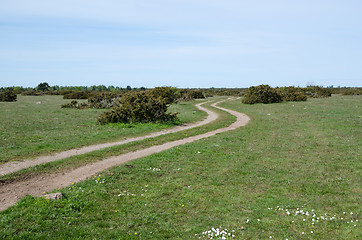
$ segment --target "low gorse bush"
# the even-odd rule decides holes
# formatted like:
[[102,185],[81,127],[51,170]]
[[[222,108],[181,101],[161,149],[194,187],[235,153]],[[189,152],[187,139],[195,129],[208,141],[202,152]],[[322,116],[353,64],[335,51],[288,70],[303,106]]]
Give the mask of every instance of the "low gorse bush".
[[10,90],[6,90],[4,91],[0,91],[0,101],[9,102],[13,102],[17,100],[17,95],[13,92],[15,91]]
[[89,92],[85,91],[78,91],[74,92],[71,92],[63,95],[63,99],[88,99],[89,95]]
[[81,109],[88,108],[88,104],[86,103],[78,103],[78,102],[74,100],[69,103],[61,105],[61,108],[74,108]]
[[310,86],[306,88],[295,87],[291,86],[290,87],[272,88],[268,85],[260,85],[258,86],[253,86],[248,89],[245,94],[242,102],[247,104],[264,103],[266,104],[271,103],[275,103],[291,101],[306,101],[310,96],[315,98],[320,97],[327,97],[331,96],[332,92],[332,88],[325,88],[317,86]]
[[161,98],[165,101],[166,104],[171,104],[175,102],[180,98],[181,94],[177,89],[178,88],[168,87],[156,87],[150,90],[149,90],[152,96],[156,98],[160,97]]
[[318,86],[309,86],[305,88],[305,93],[309,96],[315,98],[326,97],[330,97],[332,94],[332,89],[330,88],[325,88]]
[[103,109],[108,108],[116,107],[120,105],[121,94],[116,92],[101,92],[99,93],[93,93],[88,99],[88,106],[91,108]]
[[21,94],[21,95],[26,96],[40,96],[45,94],[43,92],[39,92],[34,90],[26,90],[28,91],[23,91]]
[[306,101],[308,97],[307,96],[301,88],[297,88],[292,86],[288,87],[279,88],[277,89],[282,97],[282,100],[285,101]]
[[248,104],[262,103],[266,104],[271,103],[277,103],[282,102],[282,95],[276,90],[272,88],[268,85],[260,85],[258,86],[253,86],[248,89],[242,100],[243,103]]
[[111,109],[110,111],[105,112],[99,116],[98,120],[99,124],[118,123],[118,122],[125,123],[136,123],[140,122],[144,123],[151,122],[166,122],[173,121],[177,120],[177,114],[167,113],[168,105],[167,106],[168,99],[164,97],[159,96],[155,96],[152,91],[143,91],[139,92],[129,92],[123,95],[120,101],[120,105]]
[[204,99],[205,97],[204,93],[202,92],[204,91],[198,90],[191,90],[187,89],[186,91],[186,89],[181,92],[181,99],[185,101],[191,101],[195,99]]
[[189,91],[188,95],[193,99],[204,99],[205,97],[202,91],[200,90],[193,90]]
[[342,91],[342,95],[362,95],[362,89],[360,88],[347,88],[349,89],[344,89],[346,90]]

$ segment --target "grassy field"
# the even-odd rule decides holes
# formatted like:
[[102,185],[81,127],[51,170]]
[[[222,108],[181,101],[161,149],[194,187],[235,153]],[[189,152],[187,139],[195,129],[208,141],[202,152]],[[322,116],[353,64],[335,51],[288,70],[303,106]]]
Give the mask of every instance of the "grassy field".
[[[106,110],[98,109],[66,109],[59,107],[63,104],[71,101],[65,100],[60,96],[19,96],[17,102],[0,102],[0,164],[14,160],[20,160],[59,151],[97,143],[101,143],[118,140],[126,137],[137,136],[162,129],[171,127],[174,125],[162,124],[137,124],[137,126],[126,124],[115,124],[104,126],[97,124],[96,120],[100,113]],[[194,107],[195,102],[184,103],[176,104],[170,107],[170,111],[175,112],[180,112],[179,117],[182,122],[193,122],[202,119],[206,114],[200,111]]]
[[[150,147],[154,145],[159,145],[164,143],[181,139],[188,137],[197,135],[227,126],[235,121],[235,117],[223,111],[210,107],[213,102],[221,100],[225,98],[214,98],[208,100],[210,101],[202,106],[211,109],[219,114],[218,119],[208,124],[198,127],[174,133],[152,138],[145,139],[141,141],[137,141],[117,146],[102,149],[85,154],[74,156],[28,168],[6,175],[0,176],[0,183],[6,183],[25,179],[29,179],[40,174],[46,174],[62,172],[76,168],[94,162],[99,161],[108,157],[115,156],[129,152]],[[183,103],[172,106],[173,110],[186,110],[186,113],[180,114],[186,116],[191,114],[195,114],[193,104],[187,103]],[[139,124],[141,125],[135,125],[135,128],[139,127],[141,128],[145,125]],[[190,121],[195,120],[190,117],[189,116]]]
[[310,99],[306,102],[294,102],[266,105],[243,105],[240,100],[223,103],[222,106],[248,114],[253,119],[246,127],[175,148],[131,162],[132,168],[121,165],[85,181],[60,190],[67,197],[55,202],[41,198],[28,196],[9,209],[0,213],[0,234],[3,238],[101,239],[209,239],[212,232],[215,240],[226,232],[231,235],[226,237],[232,239],[361,239],[361,159],[361,98],[357,96],[335,96],[327,99]]

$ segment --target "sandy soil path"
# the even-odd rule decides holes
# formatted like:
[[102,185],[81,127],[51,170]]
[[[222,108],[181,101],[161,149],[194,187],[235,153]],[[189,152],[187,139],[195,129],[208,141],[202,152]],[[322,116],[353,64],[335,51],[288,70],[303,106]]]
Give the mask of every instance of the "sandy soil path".
[[0,176],[4,175],[24,169],[30,167],[62,159],[76,155],[80,155],[105,148],[124,144],[145,139],[159,136],[171,133],[173,133],[205,125],[217,119],[217,114],[201,106],[207,102],[203,102],[196,105],[195,106],[199,109],[207,113],[207,117],[201,121],[194,123],[186,124],[172,128],[173,129],[166,129],[161,131],[138,137],[124,139],[119,141],[101,144],[91,145],[76,149],[65,151],[50,155],[38,157],[34,159],[30,159],[21,161],[15,161],[6,163],[0,166]]
[[[125,154],[108,158],[73,170],[72,171],[44,176],[39,176],[29,180],[7,184],[0,187],[0,211],[4,210],[16,203],[21,198],[29,194],[35,196],[41,196],[43,192],[53,191],[53,189],[62,188],[70,185],[74,182],[78,182],[84,180],[89,177],[94,175],[111,167],[116,166],[129,161],[143,157],[169,149],[173,147],[193,142],[197,140],[209,137],[222,132],[230,131],[245,125],[249,122],[250,118],[244,114],[217,106],[216,103],[211,105],[229,113],[237,117],[237,119],[234,123],[227,127],[218,129],[213,131],[179,140],[174,141]],[[212,114],[217,117],[217,114],[213,112]]]

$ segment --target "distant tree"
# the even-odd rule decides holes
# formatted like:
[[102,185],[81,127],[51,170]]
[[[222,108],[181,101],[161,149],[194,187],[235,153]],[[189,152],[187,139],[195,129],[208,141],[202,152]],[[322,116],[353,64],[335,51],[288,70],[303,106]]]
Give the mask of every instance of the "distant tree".
[[50,87],[48,83],[46,82],[42,82],[44,83],[40,83],[37,87],[37,89],[40,91],[44,91],[42,92],[49,90]]
[[96,89],[95,85],[91,85],[93,86],[88,87],[88,90],[93,91],[97,90]]
[[111,86],[108,86],[108,90],[111,91],[115,91],[116,89],[113,85],[109,85]]
[[59,86],[58,85],[56,85],[50,88],[53,90],[59,90]]
[[102,91],[106,91],[109,89],[104,85],[98,85],[97,88],[97,90]]
[[132,90],[131,86],[128,85],[126,88],[129,92],[130,91]]

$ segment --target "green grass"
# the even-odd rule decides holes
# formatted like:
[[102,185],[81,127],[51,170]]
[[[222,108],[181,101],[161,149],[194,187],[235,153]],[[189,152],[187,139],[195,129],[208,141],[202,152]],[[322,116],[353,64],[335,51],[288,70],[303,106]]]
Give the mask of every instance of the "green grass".
[[[223,111],[222,111],[209,106],[214,102],[220,100],[220,98],[209,100],[209,103],[206,103],[202,106],[217,112],[219,115],[218,119],[209,124],[175,133],[160,136],[117,146],[106,148],[88,153],[86,154],[78,155],[28,168],[6,175],[0,176],[0,182],[5,183],[17,181],[31,178],[40,174],[46,174],[58,172],[63,172],[75,168],[113,156],[117,156],[125,153],[142,149],[155,145],[159,145],[164,143],[181,139],[188,137],[197,135],[227,126],[235,121],[235,117]],[[175,107],[183,108],[185,107],[179,104]],[[188,104],[186,106],[193,106]]]
[[[71,100],[63,100],[61,96],[46,96],[37,97],[31,96],[18,96],[18,102],[0,102],[0,164],[14,160],[20,160],[59,151],[66,150],[87,145],[117,140],[127,137],[131,137],[138,136],[163,129],[172,127],[172,124],[156,124],[152,123],[144,124],[112,124],[103,126],[97,124],[96,120],[100,113],[106,110],[98,109],[63,109],[59,106]],[[202,119],[206,114],[198,109],[194,106],[195,102],[188,102],[174,105],[170,107],[170,111],[175,112],[180,112],[179,117],[181,122],[193,122]]]
[[[121,165],[90,179],[61,190],[65,195],[64,199],[57,201],[28,196],[9,209],[0,213],[0,237],[19,239],[23,238],[80,239],[198,239],[204,232],[220,226],[234,234],[236,239],[284,239],[361,239],[360,206],[362,193],[361,188],[361,98],[354,96],[337,96],[324,99],[310,99],[306,102],[246,106],[239,100],[222,104],[222,106],[246,113],[253,119],[246,127],[181,146],[131,162],[132,168]],[[296,214],[297,209],[309,212],[309,216]],[[329,221],[322,220],[327,214]]]

